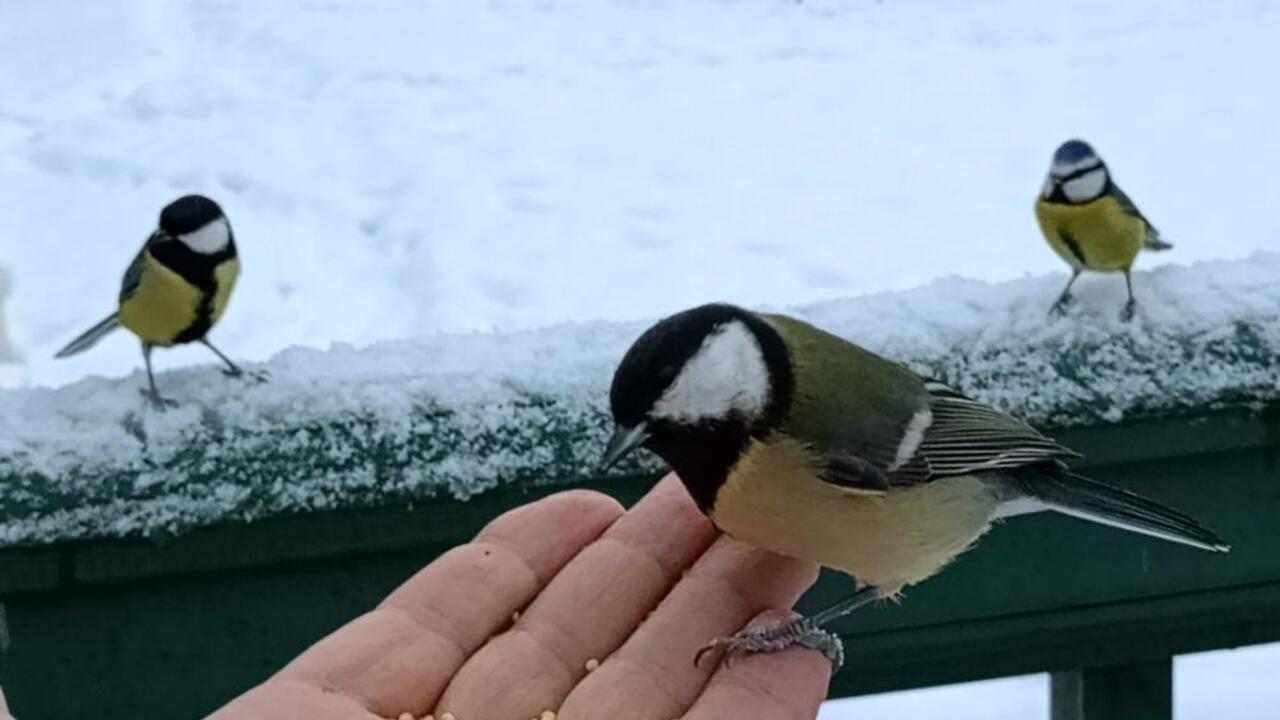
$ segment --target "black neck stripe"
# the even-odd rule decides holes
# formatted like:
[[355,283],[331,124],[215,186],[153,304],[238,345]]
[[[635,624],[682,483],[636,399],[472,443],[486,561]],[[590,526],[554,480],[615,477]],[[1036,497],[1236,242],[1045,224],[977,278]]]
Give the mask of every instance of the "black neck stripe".
[[1064,184],[1069,181],[1077,179],[1097,170],[1101,169],[1105,171],[1105,165],[1099,160],[1093,164],[1079,169],[1067,175],[1060,178],[1055,178],[1056,184]]
[[781,425],[789,412],[794,393],[795,378],[790,354],[783,340],[774,328],[756,314],[747,312],[744,319],[759,343],[768,372],[771,384],[769,401],[766,407],[762,418],[752,430],[753,435],[762,435]]
[[1059,231],[1059,235],[1061,239],[1073,256],[1083,264],[1087,266],[1088,262],[1079,243],[1073,235],[1065,231]]
[[150,245],[147,250],[157,262],[176,273],[200,291],[200,298],[192,324],[181,332],[173,339],[173,343],[185,343],[202,339],[213,325],[213,303],[217,290],[216,268],[221,264],[237,256],[234,243],[230,238],[227,246],[217,253],[209,254],[198,253],[180,241],[173,239]]

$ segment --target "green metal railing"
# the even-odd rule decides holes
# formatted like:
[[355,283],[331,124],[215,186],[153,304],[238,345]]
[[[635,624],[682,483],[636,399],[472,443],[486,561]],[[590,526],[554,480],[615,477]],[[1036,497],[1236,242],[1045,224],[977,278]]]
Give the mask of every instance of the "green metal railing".
[[[1143,422],[1064,434],[1064,439],[1096,458],[1088,472],[1194,511],[1234,543],[1231,555],[1209,555],[1062,518],[1012,519],[941,575],[912,590],[899,606],[865,610],[838,627],[849,647],[849,662],[832,683],[833,697],[1041,671],[1052,671],[1054,719],[1169,718],[1172,654],[1280,640],[1280,483],[1276,483],[1280,422],[1260,416],[1224,414]],[[106,716],[197,718],[264,678],[307,645],[373,604],[403,579],[501,511],[551,490],[505,488],[463,502],[449,500],[406,507],[333,512],[206,528],[161,544],[139,539],[87,541],[0,551],[0,592],[7,621],[0,679],[16,709],[41,718],[79,717],[89,707]],[[810,608],[848,592],[848,579],[826,576],[802,602]],[[599,487],[629,502],[642,494],[652,478],[632,477]]]

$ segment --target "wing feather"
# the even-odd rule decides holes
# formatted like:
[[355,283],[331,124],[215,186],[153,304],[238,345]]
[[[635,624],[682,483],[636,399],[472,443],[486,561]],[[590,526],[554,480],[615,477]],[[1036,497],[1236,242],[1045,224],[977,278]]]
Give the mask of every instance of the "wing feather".
[[132,295],[140,285],[145,267],[145,255],[152,246],[167,239],[161,231],[157,230],[148,238],[126,270],[122,279],[119,300],[123,301]]
[[814,448],[826,467],[825,480],[841,487],[873,492],[886,490],[890,487],[922,484],[938,478],[1040,465],[1063,466],[1064,461],[1081,456],[1016,418],[968,397],[941,383],[930,381],[926,383],[931,419],[912,456],[899,463],[888,461],[901,440],[895,439],[895,446],[872,447],[863,442],[856,451],[827,445]]
[[1044,463],[1059,463],[1079,455],[1040,433],[1023,421],[970,398],[939,382],[929,381],[925,385],[929,392],[933,421],[925,434],[918,451],[930,469],[930,478],[1012,468]]
[[968,397],[943,383],[927,380],[904,366],[894,363],[833,335],[786,316],[764,315],[764,319],[787,341],[795,362],[795,394],[790,412],[781,430],[793,438],[802,438],[823,469],[823,479],[834,485],[862,492],[882,492],[894,486],[918,485],[940,477],[1050,463],[1079,456],[1014,417]]
[[1114,198],[1124,212],[1142,221],[1146,231],[1143,241],[1144,247],[1150,250],[1164,250],[1172,248],[1172,244],[1163,240],[1159,231],[1143,214],[1127,194],[1116,185],[1112,183],[1108,191],[1109,195]]

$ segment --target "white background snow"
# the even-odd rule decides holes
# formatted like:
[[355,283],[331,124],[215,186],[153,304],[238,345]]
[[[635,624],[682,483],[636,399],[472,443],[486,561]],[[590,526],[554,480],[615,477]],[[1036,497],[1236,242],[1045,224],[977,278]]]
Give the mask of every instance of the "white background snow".
[[[1280,216],[1273,211],[1280,146],[1280,5],[1264,1],[1028,2],[701,0],[421,2],[321,0],[217,2],[49,0],[0,4],[0,267],[0,382],[55,385],[91,374],[122,376],[140,366],[136,342],[121,332],[82,357],[54,362],[53,351],[111,310],[121,273],[167,200],[193,190],[218,198],[231,216],[245,266],[239,290],[213,339],[235,358],[264,359],[289,345],[323,346],[462,330],[524,328],[572,319],[650,317],[708,299],[783,305],[914,286],[951,273],[990,281],[1043,273],[1047,297],[1066,276],[1038,236],[1030,208],[1054,145],[1072,135],[1092,140],[1129,193],[1177,247],[1140,267],[1280,249]],[[1179,718],[1270,717],[1280,651],[1266,649],[1178,661]],[[951,688],[831,704],[823,718],[872,716],[1006,718],[1043,717],[1047,691],[1042,679],[1013,679],[991,688]],[[211,360],[200,349],[158,353],[158,368]],[[1120,297],[1117,277],[1082,280],[1079,290]],[[24,359],[12,363],[11,336]]]

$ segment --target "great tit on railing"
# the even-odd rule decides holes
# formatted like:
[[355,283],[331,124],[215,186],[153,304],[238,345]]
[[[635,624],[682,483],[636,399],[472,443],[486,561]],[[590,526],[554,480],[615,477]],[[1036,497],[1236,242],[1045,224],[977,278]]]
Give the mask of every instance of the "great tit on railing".
[[1082,271],[1123,272],[1128,298],[1120,318],[1126,321],[1132,319],[1136,307],[1130,274],[1132,264],[1141,249],[1157,251],[1170,249],[1172,245],[1162,240],[1159,233],[1113,180],[1106,165],[1088,144],[1079,140],[1071,140],[1062,144],[1054,154],[1051,167],[1035,206],[1038,223],[1048,243],[1072,268],[1071,277],[1050,311],[1062,314],[1071,300],[1071,287]]
[[149,385],[144,394],[157,408],[172,405],[172,401],[161,396],[156,387],[151,364],[151,349],[193,342],[204,344],[225,363],[228,376],[244,376],[245,372],[213,345],[206,336],[225,311],[239,272],[239,263],[232,230],[222,210],[212,199],[199,195],[187,195],[163,207],[158,227],[149,237],[124,274],[118,300],[118,310],[82,334],[57,353],[55,357],[63,358],[85,351],[110,332],[123,325],[140,339]]
[[874,599],[895,597],[906,587],[930,577],[974,543],[998,518],[1050,510],[1211,551],[1227,551],[1223,540],[1188,516],[1141,496],[1073,474],[1065,462],[1079,456],[1015,418],[804,322],[786,316],[757,314],[729,305],[711,304],[673,315],[647,330],[629,349],[613,377],[609,403],[617,428],[603,455],[605,468],[641,446],[658,454],[678,475],[694,500],[722,532],[763,548],[852,574],[860,588],[852,597],[812,617],[715,641],[730,651],[772,651],[794,644],[820,649],[838,666],[844,655],[838,638],[820,626]]

